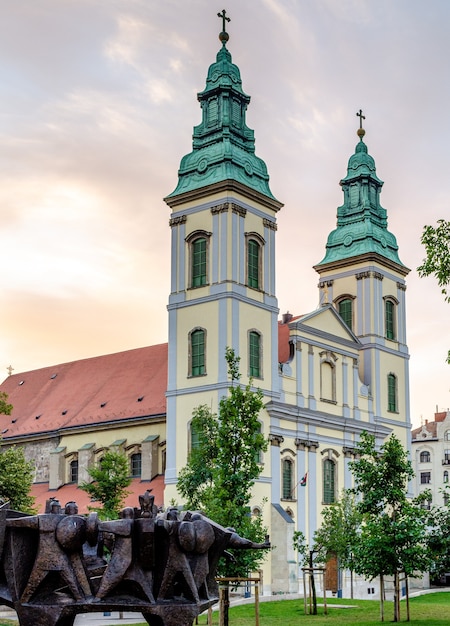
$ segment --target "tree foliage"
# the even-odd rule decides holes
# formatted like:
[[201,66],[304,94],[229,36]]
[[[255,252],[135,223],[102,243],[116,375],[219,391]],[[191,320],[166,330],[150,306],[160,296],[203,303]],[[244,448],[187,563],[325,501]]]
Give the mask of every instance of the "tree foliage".
[[7,415],[11,415],[12,409],[13,411],[13,407],[12,405],[8,403],[8,395],[4,392],[0,392],[0,414]]
[[[425,247],[426,257],[423,261],[422,265],[417,268],[420,277],[427,277],[433,275],[436,279],[446,302],[450,302],[450,294],[448,288],[450,281],[450,221],[439,219],[436,227],[429,225],[425,225],[421,238],[421,242]],[[447,361],[450,365],[450,350],[447,357]]]
[[34,475],[34,466],[33,462],[25,460],[24,451],[22,447],[13,446],[6,448],[2,447],[0,450],[0,498],[4,501],[9,503],[10,508],[32,514],[36,512],[33,507],[35,499],[30,493]]
[[124,505],[125,498],[130,493],[127,489],[131,482],[129,474],[128,460],[125,454],[115,451],[107,451],[102,458],[98,465],[90,468],[88,472],[93,481],[89,483],[85,482],[80,485],[80,488],[87,492],[94,500],[98,500],[102,506],[100,507],[91,507],[92,510],[98,511],[100,517],[104,519],[116,519]]
[[325,508],[322,513],[322,524],[317,530],[314,535],[314,550],[317,554],[316,561],[324,563],[332,556],[336,556],[339,562],[340,567],[354,571],[354,547],[356,543],[359,529],[361,524],[362,517],[355,502],[355,496],[351,490],[343,490],[341,496],[336,503]]
[[400,607],[399,578],[400,572],[410,577],[413,573],[427,571],[431,562],[427,537],[428,515],[418,502],[412,501],[407,497],[408,483],[414,474],[411,463],[399,440],[393,435],[377,450],[374,436],[364,432],[356,451],[361,458],[349,464],[355,479],[355,493],[360,497],[357,507],[362,516],[362,521],[354,548],[354,564],[356,572],[370,579],[375,577],[394,576],[395,593],[394,612],[394,621],[400,621]]
[[[232,527],[240,535],[255,542],[263,542],[266,532],[260,516],[252,516],[249,507],[254,483],[261,473],[260,455],[267,449],[267,442],[262,434],[258,417],[263,405],[263,393],[252,389],[252,380],[245,386],[240,385],[239,360],[232,349],[227,348],[225,356],[231,381],[227,396],[222,398],[219,404],[219,416],[213,414],[207,406],[200,406],[195,410],[191,426],[198,437],[198,444],[191,452],[186,466],[181,470],[177,487],[189,508],[198,508],[215,521],[225,527]],[[242,576],[255,569],[264,557],[263,553],[247,550],[239,550],[234,553],[234,561],[221,565],[220,574],[228,576]]]

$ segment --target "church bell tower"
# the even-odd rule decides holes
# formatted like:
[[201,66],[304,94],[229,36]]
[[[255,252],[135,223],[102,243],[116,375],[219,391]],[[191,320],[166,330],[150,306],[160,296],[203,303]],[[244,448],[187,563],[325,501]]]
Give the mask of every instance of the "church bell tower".
[[224,25],[219,37],[222,46],[208,71],[205,89],[198,94],[202,116],[200,124],[194,127],[192,151],[181,159],[176,189],[164,199],[171,209],[171,291],[168,304],[169,322],[169,351],[167,407],[166,499],[177,498],[175,486],[179,469],[185,465],[190,444],[190,422],[194,408],[205,403],[215,412],[229,385],[225,355],[226,348],[231,347],[240,358],[240,367],[243,383],[251,376],[266,395],[276,394],[278,383],[277,358],[278,342],[277,329],[278,307],[275,291],[275,253],[276,215],[282,205],[271,193],[266,165],[255,153],[254,132],[246,125],[246,112],[251,98],[243,91],[239,68],[233,63],[227,44],[226,24],[229,19],[224,11],[219,15]]
[[405,278],[409,271],[399,258],[396,237],[387,229],[387,212],[380,204],[380,196],[383,184],[376,174],[375,162],[364,142],[365,131],[362,126],[363,114],[359,110],[360,126],[357,132],[359,141],[348,163],[347,176],[340,181],[344,194],[344,204],[337,209],[337,227],[329,235],[324,259],[313,268],[320,274],[319,287],[321,291],[321,299],[333,304],[345,322],[362,344],[359,363],[360,378],[368,386],[372,402],[371,421],[390,427],[404,426],[403,444],[407,444],[410,425],[409,389],[409,357],[406,338],[405,293],[406,289]]

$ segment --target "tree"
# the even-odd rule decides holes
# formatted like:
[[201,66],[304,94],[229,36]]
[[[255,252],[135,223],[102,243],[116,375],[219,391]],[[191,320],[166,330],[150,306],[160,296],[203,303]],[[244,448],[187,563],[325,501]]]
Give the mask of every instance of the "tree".
[[93,481],[89,483],[85,482],[80,485],[80,488],[87,492],[92,498],[99,501],[103,507],[91,507],[91,509],[99,512],[99,516],[105,519],[116,519],[124,505],[125,498],[130,493],[127,489],[131,482],[129,474],[128,459],[124,454],[114,451],[107,451],[102,458],[98,465],[89,469],[88,472]]
[[[450,302],[450,295],[448,289],[450,282],[450,222],[443,219],[439,219],[436,227],[429,225],[425,225],[421,238],[421,243],[425,246],[426,256],[421,266],[417,268],[420,277],[427,277],[434,274],[446,302]],[[447,361],[450,365],[450,350],[447,357]]]
[[0,392],[0,414],[7,415],[11,415],[12,409],[13,411],[13,406],[7,402],[8,400],[8,395],[4,392]]
[[34,475],[34,467],[32,462],[25,459],[23,448],[14,446],[6,448],[2,447],[0,450],[0,499],[9,503],[10,508],[31,514],[36,512],[33,507],[35,499],[30,493]]
[[364,432],[356,451],[360,458],[349,464],[355,479],[355,493],[361,497],[357,507],[362,516],[362,521],[354,548],[354,563],[356,572],[370,579],[380,575],[381,583],[381,602],[383,602],[383,581],[385,576],[394,576],[394,621],[400,621],[400,573],[404,573],[406,578],[415,572],[426,572],[430,565],[430,555],[427,546],[427,532],[428,516],[420,504],[407,498],[408,483],[414,474],[411,463],[399,440],[393,435],[377,450],[374,436]]
[[[197,445],[191,452],[186,466],[181,470],[177,488],[190,507],[194,505],[215,521],[225,527],[232,527],[239,535],[256,542],[263,542],[266,532],[260,516],[252,516],[249,505],[253,486],[261,471],[260,456],[267,448],[267,442],[262,434],[258,417],[263,405],[263,393],[252,389],[252,379],[245,387],[240,384],[239,359],[231,348],[227,348],[225,356],[231,381],[227,396],[222,398],[219,404],[219,416],[215,415],[205,406],[198,407],[193,414],[192,427],[197,437]],[[221,576],[245,576],[250,571],[255,571],[264,557],[262,553],[251,550],[238,550],[232,554],[235,560],[222,563],[219,570]]]
[[430,511],[429,534],[429,548],[432,556],[431,577],[438,578],[450,570],[450,488],[447,484],[442,490],[444,497],[444,506],[433,506]]
[[314,551],[317,552],[316,561],[325,563],[333,556],[337,558],[340,569],[349,569],[351,573],[351,597],[353,597],[354,550],[361,522],[361,515],[355,503],[355,496],[351,490],[343,490],[340,499],[335,503],[323,509],[322,516],[322,524],[316,531],[314,535]]

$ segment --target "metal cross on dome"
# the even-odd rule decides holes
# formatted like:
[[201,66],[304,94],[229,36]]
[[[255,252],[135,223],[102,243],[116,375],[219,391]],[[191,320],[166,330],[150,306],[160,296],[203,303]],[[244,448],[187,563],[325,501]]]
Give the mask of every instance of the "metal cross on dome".
[[217,15],[218,17],[222,19],[222,31],[225,32],[226,32],[226,21],[230,22],[231,20],[230,18],[226,16],[226,11],[224,8],[220,14],[220,11]]
[[362,129],[362,122],[363,118],[364,120],[366,119],[362,112],[362,109],[360,109],[359,112],[356,113],[356,117],[357,115],[360,119],[360,129]]

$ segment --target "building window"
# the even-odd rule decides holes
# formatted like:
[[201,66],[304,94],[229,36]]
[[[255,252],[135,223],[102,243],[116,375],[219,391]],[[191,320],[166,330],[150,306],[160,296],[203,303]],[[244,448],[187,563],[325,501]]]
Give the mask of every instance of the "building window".
[[201,443],[202,433],[201,435],[201,430],[197,427],[195,427],[193,423],[191,423],[190,428],[190,451],[192,451],[199,448]]
[[259,243],[254,239],[248,239],[247,248],[247,285],[252,288],[256,289],[260,289],[260,252],[261,248]]
[[394,340],[396,339],[395,318],[396,304],[391,300],[385,300],[385,335],[387,339]]
[[445,449],[444,452],[444,464],[448,465],[449,463],[450,465],[450,451],[449,449]]
[[199,328],[192,331],[189,338],[189,375],[193,377],[205,375],[206,371],[206,330]]
[[393,374],[389,374],[387,379],[388,389],[388,412],[397,412],[398,409],[397,404],[397,377]]
[[69,467],[69,482],[73,483],[77,483],[78,481],[78,469],[79,471],[78,459],[75,459],[70,462]]
[[293,478],[293,463],[290,459],[285,459],[282,463],[282,499],[293,499],[292,493],[293,489],[293,484],[292,486]]
[[339,314],[347,326],[352,330],[353,326],[353,303],[352,299],[348,298],[344,298],[339,301],[337,305]]
[[420,455],[420,462],[422,463],[426,463],[430,462],[431,458],[430,452],[428,451],[422,451]]
[[249,376],[253,378],[261,378],[261,335],[255,331],[251,331],[249,334]]
[[431,482],[431,472],[421,472],[420,475],[420,483],[423,484],[430,484]]
[[326,459],[323,464],[323,504],[331,504],[335,502],[335,469],[336,467],[334,461]]
[[191,233],[186,239],[186,241],[189,247],[189,264],[190,270],[189,285],[194,288],[208,284],[208,267],[209,241],[211,233],[202,230]]
[[446,469],[443,473],[443,481],[444,483],[448,483],[449,479],[449,475],[447,470]]
[[449,441],[450,441],[450,430],[447,430],[444,435],[444,440]]
[[130,456],[131,475],[133,477],[139,477],[141,476],[142,468],[142,457],[141,453],[135,453]]

